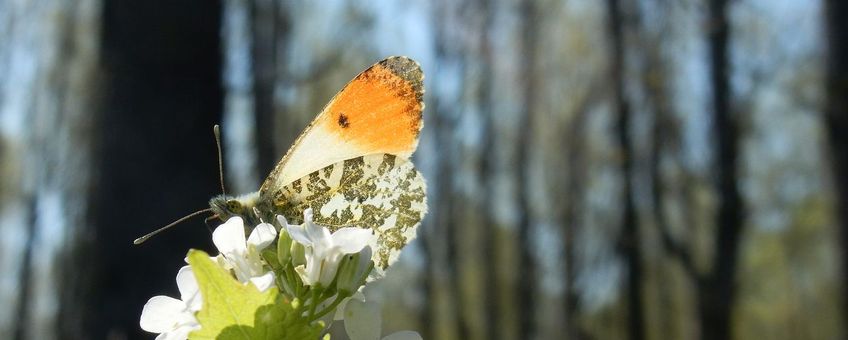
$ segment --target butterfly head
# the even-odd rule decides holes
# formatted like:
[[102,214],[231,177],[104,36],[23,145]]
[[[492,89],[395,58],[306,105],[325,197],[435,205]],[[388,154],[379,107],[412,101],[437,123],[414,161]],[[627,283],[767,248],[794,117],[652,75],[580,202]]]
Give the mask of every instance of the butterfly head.
[[220,195],[210,199],[209,204],[213,212],[223,220],[235,215],[239,215],[243,214],[244,210],[244,206],[234,197],[225,195]]
[[259,219],[256,212],[256,205],[258,197],[258,193],[239,196],[219,195],[214,197],[209,201],[209,205],[213,213],[219,217],[223,221],[225,221],[231,217],[236,216],[240,216],[248,223],[256,221],[257,224]]

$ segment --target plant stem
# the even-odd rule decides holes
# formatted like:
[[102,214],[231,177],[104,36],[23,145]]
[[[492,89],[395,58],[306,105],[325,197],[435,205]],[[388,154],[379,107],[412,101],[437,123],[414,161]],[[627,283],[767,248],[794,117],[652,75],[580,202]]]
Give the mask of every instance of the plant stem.
[[316,287],[312,289],[312,294],[310,303],[309,312],[307,319],[311,321],[312,320],[316,310],[318,303],[318,298],[321,292],[318,291],[322,290]]
[[335,300],[332,303],[309,319],[309,323],[316,320],[322,317],[335,309],[343,300],[349,296],[350,295],[339,294]]

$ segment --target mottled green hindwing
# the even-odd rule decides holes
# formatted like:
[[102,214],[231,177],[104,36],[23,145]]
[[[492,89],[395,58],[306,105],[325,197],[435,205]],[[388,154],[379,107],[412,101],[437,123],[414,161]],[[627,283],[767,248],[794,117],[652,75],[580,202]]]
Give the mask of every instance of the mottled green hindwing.
[[312,208],[315,222],[328,226],[334,231],[346,225],[373,229],[378,238],[377,243],[374,247],[374,259],[377,267],[384,269],[396,260],[402,247],[416,237],[416,229],[426,212],[425,183],[421,175],[408,160],[387,154],[375,154],[355,158],[332,164],[280,188],[260,193],[262,201],[271,202],[273,209],[293,223],[302,223],[302,213],[307,208]]

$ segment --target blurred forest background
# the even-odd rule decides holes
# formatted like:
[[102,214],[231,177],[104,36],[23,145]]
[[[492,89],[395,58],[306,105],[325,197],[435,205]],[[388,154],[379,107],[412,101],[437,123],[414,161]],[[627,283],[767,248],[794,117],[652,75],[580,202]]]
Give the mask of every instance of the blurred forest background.
[[0,0],[0,273],[0,339],[152,339],[137,326],[141,308],[151,295],[177,295],[174,277],[188,248],[211,249],[210,234],[198,219],[139,246],[131,246],[133,238],[201,207],[219,190],[212,124],[222,123],[226,181],[230,192],[252,192],[304,127],[336,91],[365,67],[389,55],[407,55],[419,61],[426,73],[425,124],[415,162],[428,181],[430,211],[413,243],[373,293],[384,301],[384,333],[402,329],[418,330],[426,339],[841,339],[848,337],[848,180],[848,4],[842,1],[744,0],[525,0],[347,1],[205,0],[153,1],[83,0]]

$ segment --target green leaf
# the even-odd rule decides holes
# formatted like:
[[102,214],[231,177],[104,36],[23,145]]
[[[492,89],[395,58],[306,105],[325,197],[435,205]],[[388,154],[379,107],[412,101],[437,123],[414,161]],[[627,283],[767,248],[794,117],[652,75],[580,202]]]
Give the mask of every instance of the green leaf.
[[211,260],[205,252],[191,249],[188,254],[188,260],[197,279],[203,301],[203,306],[196,316],[202,328],[191,333],[189,338],[193,340],[211,339],[226,340],[319,339],[324,325],[318,322],[309,323],[302,315],[302,310],[297,302],[293,303],[280,295],[276,287],[269,288],[266,292],[260,292],[253,284],[243,284],[234,279],[230,274]]

